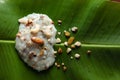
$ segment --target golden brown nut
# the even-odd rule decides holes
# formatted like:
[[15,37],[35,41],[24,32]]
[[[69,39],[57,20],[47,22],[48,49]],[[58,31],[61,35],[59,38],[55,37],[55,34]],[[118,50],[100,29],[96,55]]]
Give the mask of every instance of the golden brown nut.
[[32,37],[31,40],[35,43],[42,45],[44,45],[44,43],[43,39],[36,37]]

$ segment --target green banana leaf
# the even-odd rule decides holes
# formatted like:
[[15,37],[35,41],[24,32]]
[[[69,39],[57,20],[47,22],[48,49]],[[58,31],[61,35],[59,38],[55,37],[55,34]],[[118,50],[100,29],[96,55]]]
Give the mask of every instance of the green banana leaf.
[[[107,0],[0,0],[0,80],[120,80],[120,27],[120,3]],[[72,51],[68,56],[66,53],[66,47],[65,47],[61,44],[55,45],[55,49],[59,48],[60,46],[63,50],[63,54],[59,55],[56,57],[56,61],[61,62],[59,63],[64,62],[67,67],[67,71],[64,72],[61,68],[57,69],[54,65],[49,69],[45,71],[38,72],[34,70],[25,64],[20,58],[15,48],[15,41],[14,43],[16,32],[17,34],[19,24],[17,23],[18,19],[29,14],[34,12],[37,13],[43,13],[48,15],[55,23],[55,25],[58,31],[63,33],[61,35],[57,35],[56,37],[60,37],[62,41],[62,42],[67,41],[66,37],[62,36],[64,35],[64,30],[70,30],[68,29],[76,25],[79,29],[76,34],[72,34],[72,36],[75,36],[75,41],[80,41],[82,42],[82,46],[78,49],[72,50]],[[75,53],[79,53],[81,56],[79,60],[75,59],[71,60],[69,56],[74,56]],[[59,19],[63,20],[61,25],[56,24],[58,19]],[[92,52],[90,56],[86,55],[87,50],[91,50]]]

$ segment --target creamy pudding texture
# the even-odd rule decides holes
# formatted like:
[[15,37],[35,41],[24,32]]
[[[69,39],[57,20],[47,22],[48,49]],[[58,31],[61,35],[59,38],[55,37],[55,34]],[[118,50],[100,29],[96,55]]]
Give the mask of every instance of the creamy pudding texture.
[[15,47],[19,53],[18,53],[20,56],[24,61],[25,62],[34,69],[38,71],[46,70],[47,69],[51,66],[52,66],[55,60],[53,45],[56,43],[55,35],[56,37],[56,31],[57,31],[54,25],[52,20],[46,15],[45,14],[41,14],[33,13],[34,14],[30,14],[18,20],[20,24],[18,32],[16,36],[16,43]]

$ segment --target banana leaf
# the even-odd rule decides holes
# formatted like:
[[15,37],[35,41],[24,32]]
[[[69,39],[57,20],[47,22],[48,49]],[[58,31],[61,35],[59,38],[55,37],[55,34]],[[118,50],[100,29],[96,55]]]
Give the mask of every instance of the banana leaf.
[[[114,1],[104,0],[0,0],[0,80],[120,80],[120,30],[119,32],[120,26],[120,3]],[[34,70],[28,66],[22,61],[18,55],[18,53],[15,48],[15,37],[18,30],[18,19],[29,14],[34,12],[37,13],[43,13],[48,15],[55,23],[56,29],[57,27],[58,32],[63,32],[61,33],[63,34],[55,36],[61,38],[62,42],[67,41],[66,37],[62,36],[64,35],[64,30],[69,30],[70,27],[77,26],[79,31],[75,34],[70,34],[75,37],[75,41],[81,41],[83,45],[79,48],[72,51],[68,56],[66,53],[66,47],[65,47],[61,44],[56,45],[53,47],[57,50],[58,47],[61,47],[63,50],[63,54],[59,55],[56,57],[56,61],[61,62],[59,63],[64,62],[67,67],[67,71],[64,72],[61,68],[57,69],[54,65],[49,69],[45,71],[38,72]],[[82,56],[78,60],[74,58],[71,61],[70,57],[75,55],[73,54],[78,53]],[[56,24],[58,19],[62,19],[62,24],[60,25]],[[92,52],[90,56],[86,55],[87,50],[91,50]]]

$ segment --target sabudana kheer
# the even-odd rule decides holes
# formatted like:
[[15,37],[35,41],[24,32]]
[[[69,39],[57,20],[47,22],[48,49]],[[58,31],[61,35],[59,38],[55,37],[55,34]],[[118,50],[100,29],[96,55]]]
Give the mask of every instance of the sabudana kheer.
[[41,14],[33,13],[34,14],[30,14],[18,20],[20,24],[18,32],[16,36],[16,43],[15,47],[19,53],[20,56],[24,61],[25,62],[34,69],[38,71],[46,70],[47,69],[54,64],[55,59],[53,46],[56,42],[55,35],[56,37],[56,31],[57,31],[54,25],[52,20],[46,15],[45,14]]

